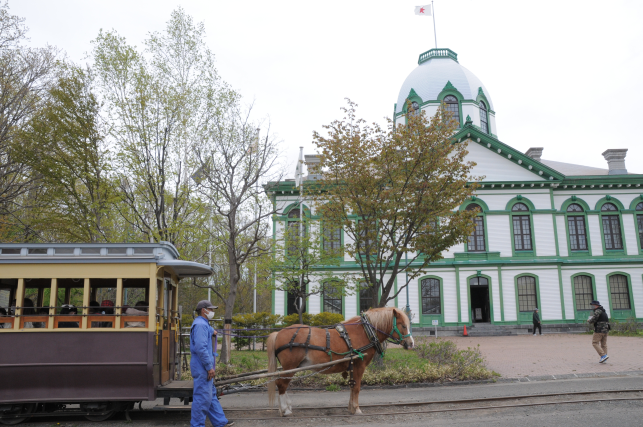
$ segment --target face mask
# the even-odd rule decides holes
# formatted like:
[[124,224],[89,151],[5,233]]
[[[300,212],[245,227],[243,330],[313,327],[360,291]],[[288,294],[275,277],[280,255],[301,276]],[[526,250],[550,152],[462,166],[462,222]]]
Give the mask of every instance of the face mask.
[[214,317],[214,313],[213,311],[209,311],[206,315],[208,319],[208,320],[212,320]]

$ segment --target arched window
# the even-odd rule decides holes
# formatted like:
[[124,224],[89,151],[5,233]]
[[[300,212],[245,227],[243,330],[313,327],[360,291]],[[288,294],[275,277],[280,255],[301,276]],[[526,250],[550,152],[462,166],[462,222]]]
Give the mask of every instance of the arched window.
[[575,277],[574,278],[574,286],[576,309],[577,311],[582,310],[591,310],[590,302],[594,300],[593,288],[592,283],[592,277],[584,275],[580,275]]
[[412,101],[408,107],[408,114],[411,115],[418,115],[420,111],[420,107],[418,103],[419,102]]
[[602,215],[602,221],[605,245],[605,249],[610,250],[619,249],[617,250],[623,249],[622,236],[621,237],[620,219],[618,213],[618,209],[613,203],[606,203],[602,206],[601,211],[610,213],[614,212],[615,214]]
[[514,241],[514,247],[516,251],[532,251],[533,249],[531,236],[530,215],[515,215],[514,212],[522,213],[524,212],[528,213],[529,209],[524,203],[516,203],[512,208],[512,218]]
[[522,276],[517,279],[518,298],[519,306],[519,312],[530,312],[537,308],[537,298],[536,281],[534,277],[528,276]]
[[323,304],[323,312],[343,314],[342,300],[342,296],[340,291],[326,283],[325,282],[322,294]]
[[627,310],[631,309],[629,290],[628,280],[627,276],[619,274],[611,275],[609,279],[611,301],[613,310]]
[[426,315],[441,314],[440,285],[440,280],[433,278],[426,278],[421,281],[422,309],[422,314]]
[[[300,209],[294,208],[289,211],[287,224],[288,226],[288,233],[287,235],[289,242],[287,246],[287,252],[289,256],[293,256],[297,254],[299,248],[304,246],[299,244],[300,236],[300,221],[299,223],[300,215]],[[305,224],[302,225],[304,236],[306,232],[305,228]]]
[[488,127],[488,115],[487,108],[484,102],[485,101],[480,101],[479,105],[480,113],[480,119],[481,127],[482,131],[486,133],[490,133]]
[[456,97],[451,95],[447,95],[443,100],[446,105],[446,110],[452,113],[452,117],[456,122],[459,128],[460,126],[460,120],[459,105],[458,101]]
[[[583,214],[584,210],[579,204],[573,203],[567,207],[567,219],[570,247],[571,251],[584,251],[588,249],[587,240],[585,218]],[[570,214],[580,214],[582,215],[568,215]]]
[[[468,241],[468,252],[484,252],[485,250],[484,222],[484,218],[479,215],[473,218],[475,226],[473,233],[469,236]],[[482,208],[476,204],[471,204],[465,209],[470,211],[476,209],[480,212],[482,212]]]
[[[637,221],[639,237],[639,243],[642,250],[643,248],[643,215],[641,214],[637,214]],[[643,211],[643,202],[636,204],[636,211]]]

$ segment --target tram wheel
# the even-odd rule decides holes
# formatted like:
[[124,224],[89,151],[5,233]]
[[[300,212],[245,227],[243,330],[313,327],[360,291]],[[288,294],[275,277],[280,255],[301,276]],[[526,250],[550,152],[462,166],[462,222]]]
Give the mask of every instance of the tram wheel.
[[102,413],[99,415],[85,415],[85,418],[90,421],[100,422],[101,421],[105,421],[112,417],[114,415],[115,411],[109,411],[106,413]]
[[29,419],[31,415],[35,410],[37,405],[34,403],[27,404],[13,405],[11,409],[7,411],[3,411],[0,415],[8,415],[12,416],[21,415],[26,415],[22,416],[13,418],[0,418],[0,424],[7,425],[15,425],[25,421]]

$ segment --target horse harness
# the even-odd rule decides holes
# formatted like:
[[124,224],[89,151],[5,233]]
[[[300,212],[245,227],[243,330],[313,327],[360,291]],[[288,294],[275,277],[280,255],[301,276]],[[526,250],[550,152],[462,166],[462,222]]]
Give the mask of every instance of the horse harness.
[[[362,359],[365,351],[371,348],[375,348],[376,352],[383,356],[384,350],[378,338],[375,330],[364,312],[361,316],[364,330],[370,343],[357,349],[354,349],[348,333],[344,325],[340,323],[334,327],[347,345],[349,351],[344,353],[338,353],[331,350],[330,345],[330,333],[328,328],[326,328],[326,348],[319,346],[310,344],[312,328],[308,325],[309,332],[305,343],[298,343],[294,342],[298,333],[301,328],[305,328],[306,326],[297,327],[289,343],[281,346],[275,350],[275,357],[282,351],[287,349],[292,351],[292,348],[304,348],[307,355],[309,349],[323,351],[329,355],[332,362],[332,354],[343,355],[355,354]],[[348,370],[350,376],[349,385],[352,389],[356,383],[353,377],[353,359],[350,358]],[[393,331],[397,331],[399,336],[403,337],[395,324]],[[392,338],[390,334],[387,335]]]

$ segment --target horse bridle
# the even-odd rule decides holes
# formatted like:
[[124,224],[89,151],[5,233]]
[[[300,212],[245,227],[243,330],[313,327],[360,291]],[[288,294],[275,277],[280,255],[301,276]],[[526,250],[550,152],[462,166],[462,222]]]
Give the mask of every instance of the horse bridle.
[[[387,333],[378,329],[373,326],[365,313],[364,312],[361,316],[367,335],[376,348],[380,354],[383,354],[383,350],[379,341],[375,333],[375,330],[387,336],[387,341],[395,344],[402,345],[405,338],[411,336],[410,331],[407,335],[403,335],[397,326],[397,318],[393,315],[393,323],[391,332]],[[398,338],[393,337],[393,333],[397,333]]]

